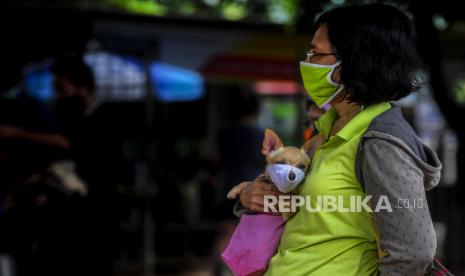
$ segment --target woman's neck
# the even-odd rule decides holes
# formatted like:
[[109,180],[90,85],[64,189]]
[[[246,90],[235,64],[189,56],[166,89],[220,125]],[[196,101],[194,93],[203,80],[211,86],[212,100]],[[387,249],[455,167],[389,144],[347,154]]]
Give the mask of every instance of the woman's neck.
[[338,114],[339,118],[343,120],[349,119],[347,120],[349,120],[361,111],[361,106],[354,103],[350,103],[343,101],[333,106]]
[[333,107],[336,111],[338,115],[338,119],[336,119],[331,130],[331,134],[335,134],[336,133],[341,129],[354,117],[361,111],[361,106],[355,103],[351,103],[347,100],[345,99],[341,101],[335,101],[331,103]]

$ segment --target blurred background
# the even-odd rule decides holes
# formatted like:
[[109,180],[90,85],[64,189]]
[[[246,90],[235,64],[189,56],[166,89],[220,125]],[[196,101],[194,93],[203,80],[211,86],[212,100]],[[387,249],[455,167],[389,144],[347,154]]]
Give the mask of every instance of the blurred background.
[[[45,275],[231,275],[218,257],[237,223],[232,213],[233,202],[226,200],[227,191],[242,181],[254,179],[264,168],[264,159],[260,153],[264,129],[268,127],[277,131],[286,144],[300,145],[309,131],[313,112],[301,85],[297,62],[303,59],[310,42],[315,17],[325,10],[343,4],[377,2],[338,0],[63,0],[0,0],[0,276]],[[465,151],[465,126],[465,16],[460,1],[407,1],[382,1],[401,8],[414,18],[419,37],[419,49],[427,65],[428,82],[422,90],[400,101],[405,115],[425,142],[437,150],[444,165],[441,183],[427,195],[438,238],[437,256],[455,275],[465,275]]]

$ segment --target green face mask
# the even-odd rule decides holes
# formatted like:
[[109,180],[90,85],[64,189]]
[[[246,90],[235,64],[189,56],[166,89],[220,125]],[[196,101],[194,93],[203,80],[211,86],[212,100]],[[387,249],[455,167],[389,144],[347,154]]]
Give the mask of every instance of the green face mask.
[[304,86],[308,94],[318,107],[322,108],[326,105],[336,96],[344,89],[344,85],[334,82],[331,78],[331,76],[336,67],[342,63],[339,61],[334,64],[330,65],[322,65],[313,63],[309,63],[302,61],[300,64],[300,69]]

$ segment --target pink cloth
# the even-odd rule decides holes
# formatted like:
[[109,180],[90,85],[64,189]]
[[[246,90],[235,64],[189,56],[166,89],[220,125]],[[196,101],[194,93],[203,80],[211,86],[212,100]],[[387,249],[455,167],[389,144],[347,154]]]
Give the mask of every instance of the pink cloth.
[[283,217],[266,214],[257,214],[251,215],[243,214],[240,221],[231,238],[227,247],[221,255],[224,261],[236,276],[244,276],[259,270],[267,268],[269,261],[276,252],[281,236],[283,232],[285,223]]

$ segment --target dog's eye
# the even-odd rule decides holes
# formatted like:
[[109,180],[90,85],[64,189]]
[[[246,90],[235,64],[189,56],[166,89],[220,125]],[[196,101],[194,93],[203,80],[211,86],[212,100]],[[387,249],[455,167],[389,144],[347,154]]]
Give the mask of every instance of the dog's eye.
[[299,163],[297,166],[297,168],[302,169],[300,170],[305,170],[306,168],[307,167],[303,164]]
[[276,161],[275,164],[286,164],[286,161],[282,160],[278,160],[280,161]]

